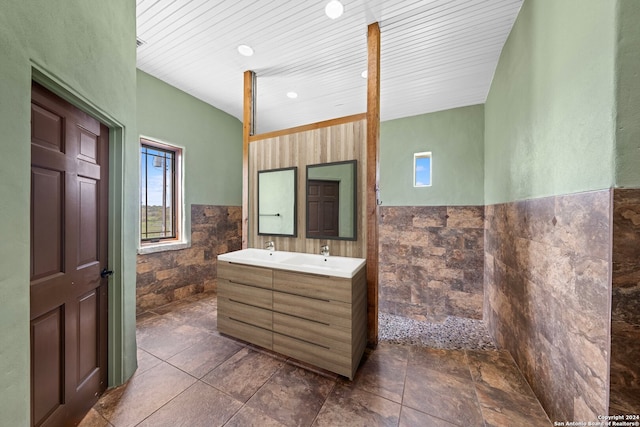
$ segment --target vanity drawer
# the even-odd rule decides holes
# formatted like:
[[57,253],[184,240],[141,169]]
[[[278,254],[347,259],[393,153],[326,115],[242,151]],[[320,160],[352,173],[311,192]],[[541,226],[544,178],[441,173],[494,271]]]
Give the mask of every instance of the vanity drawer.
[[218,313],[223,313],[223,317],[227,317],[233,319],[252,325],[271,330],[272,326],[273,312],[270,310],[264,309],[232,300],[228,298],[218,297]]
[[273,351],[285,354],[302,361],[353,379],[355,368],[352,370],[352,364],[351,355],[340,354],[328,348],[290,337],[273,332]]
[[217,323],[219,332],[226,334],[271,350],[273,346],[273,332],[262,328],[258,327],[230,318],[219,315]]
[[217,267],[217,277],[220,279],[225,279],[231,282],[271,289],[272,289],[273,277],[272,271],[271,269],[252,266],[241,264],[235,264],[223,261],[219,261]]
[[352,284],[351,279],[298,273],[280,270],[274,270],[273,277],[273,286],[274,290],[321,299],[338,301],[352,303]]
[[273,331],[288,336],[319,345],[345,355],[350,355],[352,346],[351,339],[351,332],[349,329],[332,327],[325,324],[286,315],[279,313],[273,313]]
[[254,286],[249,286],[231,282],[226,279],[220,279],[218,283],[218,298],[226,298],[249,305],[251,305],[271,310],[272,308],[272,291]]
[[278,292],[273,292],[273,311],[322,323],[328,326],[335,327],[351,328],[352,305],[337,301],[331,301],[309,298],[301,296]]

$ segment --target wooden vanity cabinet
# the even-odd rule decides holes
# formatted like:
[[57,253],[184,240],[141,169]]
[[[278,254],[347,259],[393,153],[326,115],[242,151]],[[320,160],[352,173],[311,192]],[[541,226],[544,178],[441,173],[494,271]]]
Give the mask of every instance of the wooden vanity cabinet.
[[258,345],[268,349],[272,349],[273,338],[272,327],[272,303],[273,299],[272,286],[272,277],[273,273],[271,269],[222,262],[218,262],[218,306],[217,319],[218,331]]
[[[352,379],[358,366],[366,345],[366,286],[365,267],[351,279],[302,273],[285,270],[260,268],[220,261],[218,265],[218,327],[221,332],[261,346]],[[271,284],[267,283],[267,277],[271,277]]]

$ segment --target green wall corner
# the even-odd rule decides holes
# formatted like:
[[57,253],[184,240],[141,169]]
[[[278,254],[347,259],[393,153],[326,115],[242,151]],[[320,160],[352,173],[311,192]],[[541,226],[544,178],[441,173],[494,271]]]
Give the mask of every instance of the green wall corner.
[[616,3],[597,0],[526,0],[523,5],[502,52],[485,106],[485,203],[489,204],[608,188],[614,184],[615,116],[615,73]]

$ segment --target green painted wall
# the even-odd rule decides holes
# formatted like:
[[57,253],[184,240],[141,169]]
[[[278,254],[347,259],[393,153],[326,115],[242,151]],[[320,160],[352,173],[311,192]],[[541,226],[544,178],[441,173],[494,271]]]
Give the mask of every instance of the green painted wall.
[[137,127],[140,135],[162,142],[176,145],[184,148],[184,174],[185,224],[187,238],[190,239],[190,208],[192,204],[235,206],[242,206],[242,123],[234,117],[179,90],[137,69]]
[[615,117],[615,74],[616,2],[596,0],[526,0],[502,52],[485,106],[485,203],[489,204],[608,188],[614,184]]
[[111,287],[110,302],[110,384],[118,383],[132,374],[136,366],[135,321],[135,275],[136,227],[138,187],[135,83],[135,2],[128,0],[60,0],[55,2],[42,0],[3,0],[0,13],[0,145],[4,151],[0,161],[0,285],[3,294],[0,300],[0,425],[29,426],[30,404],[29,288],[30,207],[30,102],[32,66],[38,70],[38,79],[94,113],[110,125],[121,124],[120,132],[112,133],[112,200],[111,261],[118,275]]
[[137,80],[138,130],[141,135],[185,147],[185,200],[187,204],[200,204],[242,206],[242,122],[236,118],[197,99],[139,70],[137,70]]
[[640,24],[640,2],[636,0],[619,0],[618,19],[618,29],[617,62],[616,67],[618,74],[617,90],[616,163],[616,185],[620,187],[640,187]]
[[[384,206],[430,206],[453,205],[483,205],[484,153],[484,105],[477,105],[382,122],[380,133],[380,197]],[[432,187],[413,188],[413,153],[432,151]]]

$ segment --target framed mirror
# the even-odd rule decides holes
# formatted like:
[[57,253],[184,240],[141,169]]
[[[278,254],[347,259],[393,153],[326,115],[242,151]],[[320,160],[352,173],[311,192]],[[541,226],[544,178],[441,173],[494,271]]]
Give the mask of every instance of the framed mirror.
[[257,195],[258,217],[258,235],[297,237],[297,167],[286,168],[258,171]]
[[311,165],[307,165],[306,176],[306,237],[333,240],[357,240],[357,160]]

